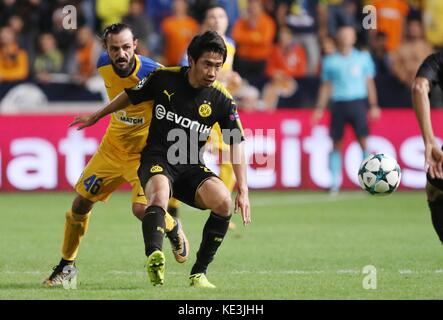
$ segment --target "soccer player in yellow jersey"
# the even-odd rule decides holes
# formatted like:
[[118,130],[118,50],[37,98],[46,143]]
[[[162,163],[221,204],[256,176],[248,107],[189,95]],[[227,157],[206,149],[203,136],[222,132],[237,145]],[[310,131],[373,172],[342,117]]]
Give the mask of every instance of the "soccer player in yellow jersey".
[[[106,201],[115,190],[126,181],[132,185],[132,210],[134,215],[141,220],[144,218],[147,202],[137,174],[137,170],[140,162],[140,154],[146,143],[152,112],[152,102],[147,101],[136,105],[130,104],[124,109],[111,115],[110,122],[98,150],[88,163],[74,188],[77,194],[72,204],[72,209],[66,213],[64,237],[62,248],[62,259],[51,274],[43,283],[48,286],[62,285],[64,280],[70,278],[66,270],[72,271],[82,237],[87,230],[92,208],[96,201]],[[100,57],[97,63],[98,70],[104,81],[110,101],[126,88],[132,88],[160,65],[149,58],[135,54],[137,42],[130,28],[124,24],[114,24],[105,29],[103,36],[103,43],[106,50]],[[189,244],[178,220],[167,214],[165,216],[166,234],[171,243],[174,255],[177,261],[181,263],[186,261],[189,253]],[[69,264],[70,268],[65,269]]]

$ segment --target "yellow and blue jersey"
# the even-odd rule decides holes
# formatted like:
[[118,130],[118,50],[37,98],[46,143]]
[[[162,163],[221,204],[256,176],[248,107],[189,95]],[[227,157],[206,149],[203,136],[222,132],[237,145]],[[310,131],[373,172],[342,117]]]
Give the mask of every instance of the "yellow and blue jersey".
[[227,57],[226,61],[223,66],[223,70],[232,70],[233,68],[234,54],[235,56],[236,49],[234,40],[229,37],[226,37],[224,38],[227,49]]
[[[113,147],[112,152],[116,150],[125,154],[137,154],[141,152],[146,142],[152,115],[152,101],[146,101],[136,105],[131,104],[124,109],[112,114],[108,127],[102,141],[101,147],[106,148],[108,144]],[[97,69],[104,81],[109,99],[113,99],[126,88],[131,88],[138,84],[142,79],[161,65],[149,58],[139,55],[135,55],[135,61],[136,65],[133,72],[128,77],[120,77],[114,70],[109,56],[106,52],[102,53],[97,63]]]

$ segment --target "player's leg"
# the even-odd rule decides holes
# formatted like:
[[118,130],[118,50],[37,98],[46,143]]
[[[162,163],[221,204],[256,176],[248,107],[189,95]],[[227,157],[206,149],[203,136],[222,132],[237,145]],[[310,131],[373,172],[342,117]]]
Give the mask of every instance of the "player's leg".
[[[129,182],[132,188],[131,201],[132,199],[132,211],[135,217],[142,221],[145,215],[148,202],[146,198],[145,193],[138,177],[137,173],[137,169],[141,160],[137,157],[136,159],[130,160],[127,161],[126,166],[124,177],[127,182]],[[175,227],[176,223],[172,216],[168,213],[166,213],[165,218],[165,231],[169,232]]]
[[431,212],[431,217],[433,226],[440,240],[443,245],[443,180],[439,179],[432,179],[428,174],[428,180],[426,186],[426,191],[428,203],[429,208]]
[[331,175],[332,180],[331,182],[331,186],[330,190],[331,194],[336,194],[339,190],[341,185],[342,179],[342,160],[341,155],[342,143],[342,139],[337,140],[333,139],[333,148],[329,156],[329,164]]
[[231,216],[230,212],[231,204],[231,194],[222,181],[210,170],[204,166],[200,165],[191,165],[181,172],[174,184],[174,195],[180,200],[194,207],[202,209],[210,209],[211,212],[203,230],[202,240],[197,255],[197,260],[192,268],[190,278],[192,286],[199,287],[211,288],[215,287],[207,280],[205,275],[208,266],[213,259],[216,252],[222,242],[227,231]]
[[168,201],[168,206],[167,210],[170,215],[176,218],[178,218],[178,210],[180,205],[180,201],[174,198],[170,198],[169,203]]
[[64,233],[64,238],[62,248],[62,258],[67,261],[73,261],[76,259],[81,240],[87,231],[89,225],[89,221],[94,202],[78,194],[74,200],[72,206],[71,211],[66,213],[66,217]]
[[[189,243],[179,220],[171,215],[168,210],[165,215],[165,229],[166,235],[171,244],[172,251],[177,262],[182,263],[186,262],[189,254]],[[137,168],[140,162],[139,158],[134,166],[129,166],[126,174],[125,175],[126,180],[132,185],[132,210],[134,215],[142,222],[145,215],[148,202],[147,201],[144,192],[137,174],[137,170],[131,168]],[[171,198],[168,205],[174,200],[179,203],[179,201]]]
[[162,245],[166,227],[165,221],[166,209],[170,194],[170,183],[168,178],[164,175],[159,174],[150,178],[146,185],[145,190],[147,197],[149,200],[142,222],[143,229],[143,233],[145,237],[145,247],[147,256],[156,250],[162,250]]
[[212,261],[227,232],[231,215],[231,194],[222,181],[215,177],[211,177],[203,182],[197,190],[195,203],[198,207],[212,210],[204,226],[201,244],[197,254],[197,259],[191,270],[191,285],[198,287],[216,287],[208,282],[205,275],[209,265]]
[[333,141],[333,148],[329,156],[329,167],[331,175],[331,186],[330,190],[331,194],[336,194],[339,190],[341,185],[342,179],[342,161],[341,156],[342,140],[346,119],[343,107],[340,103],[334,103],[331,109],[331,119],[330,134]]
[[80,242],[88,228],[90,215],[94,202],[91,201],[79,195],[77,195],[72,204],[71,210],[66,213],[65,217],[64,234],[61,252],[62,253],[62,257],[58,265],[53,268],[53,271],[49,277],[44,280],[43,284],[50,287],[62,285],[66,279],[72,279],[72,275],[70,273],[74,272],[77,273],[75,262],[80,244]]
[[110,195],[124,180],[117,172],[118,168],[104,158],[108,157],[104,153],[99,151],[91,158],[75,186],[77,195],[72,204],[71,210],[65,213],[65,217],[64,234],[61,252],[62,257],[59,263],[54,269],[52,273],[44,282],[45,285],[50,286],[61,285],[63,281],[68,275],[62,271],[68,265],[74,266],[77,256],[81,241],[87,231],[93,205],[98,201],[106,201]]
[[146,266],[149,279],[154,286],[164,284],[165,261],[165,257],[162,251],[163,239],[165,235],[165,216],[168,203],[171,193],[171,183],[173,180],[170,170],[169,165],[163,161],[165,159],[143,155],[137,172],[141,184],[144,188],[145,194],[149,202],[146,209],[146,213],[142,221],[142,229],[145,247],[145,253],[148,258]]
[[[190,245],[183,228],[180,220],[177,216],[178,208],[181,202],[174,198],[170,198],[168,205],[168,211],[166,214],[167,217],[170,214],[172,219],[174,223],[174,226],[171,230],[166,232],[166,236],[171,244],[172,251],[177,262],[182,263],[187,262],[190,250]],[[168,212],[172,209],[172,213]],[[177,215],[173,216],[174,212]]]
[[148,181],[145,188],[145,192],[149,200],[148,206],[146,209],[146,213],[142,221],[142,229],[145,247],[145,253],[148,258],[146,267],[151,283],[155,286],[164,284],[165,261],[165,257],[162,251],[163,239],[165,235],[165,218],[167,205],[170,194],[170,183],[168,178],[163,175],[159,174],[151,177]]
[[[235,186],[236,182],[235,174],[230,159],[230,146],[224,143],[222,133],[219,125],[216,125],[211,133],[211,142],[215,149],[218,154],[217,155],[219,159],[220,165],[220,172],[219,176],[231,194]],[[231,229],[235,229],[236,225],[231,220],[228,227]]]
[[[135,217],[142,221],[146,213],[147,204],[146,204],[134,202],[132,204],[132,211]],[[177,225],[177,224],[173,217],[167,212],[166,211],[165,218],[165,231],[167,235],[171,233]]]
[[141,221],[142,221],[143,218],[145,214],[145,211],[147,207],[147,205],[142,203],[133,202],[132,205],[132,211],[134,216]]
[[369,156],[370,153],[369,152],[367,146],[367,136],[357,136],[357,139],[360,146],[362,150],[362,155],[363,159],[364,159]]
[[[220,165],[220,178],[223,182],[229,191],[231,193],[232,193],[236,183],[235,174],[231,163],[229,162],[222,162]],[[229,229],[235,229],[236,227],[235,223],[231,220],[229,224]]]
[[189,242],[186,236],[182,227],[182,223],[178,217],[178,209],[180,205],[180,201],[174,198],[170,198],[168,203],[167,214],[171,215],[175,223],[174,228],[170,232],[166,232],[166,236],[170,242],[174,256],[177,262],[182,263],[186,262],[188,258],[189,254]]
[[369,156],[367,145],[367,138],[369,133],[369,129],[367,115],[367,100],[357,100],[351,111],[350,116],[351,117],[350,122],[353,128],[359,144],[362,151],[362,155],[363,159]]

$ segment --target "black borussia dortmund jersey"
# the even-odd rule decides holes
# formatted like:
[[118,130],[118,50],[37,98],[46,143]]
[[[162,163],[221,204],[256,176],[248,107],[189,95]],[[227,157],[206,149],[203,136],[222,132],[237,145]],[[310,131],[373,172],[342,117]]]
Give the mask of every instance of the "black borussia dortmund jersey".
[[142,101],[153,100],[153,113],[146,146],[143,152],[155,155],[167,156],[170,164],[185,163],[203,163],[202,156],[203,147],[207,140],[213,125],[218,122],[222,130],[224,141],[229,144],[238,143],[244,140],[241,123],[233,99],[226,89],[217,81],[210,87],[195,89],[189,84],[187,72],[189,67],[175,67],[173,68],[160,68],[145,78],[136,86],[130,89],[125,89],[132,104],[136,105]]
[[419,68],[417,73],[417,77],[422,77],[428,79],[432,87],[438,84],[443,91],[443,52],[439,52],[430,55],[426,58]]

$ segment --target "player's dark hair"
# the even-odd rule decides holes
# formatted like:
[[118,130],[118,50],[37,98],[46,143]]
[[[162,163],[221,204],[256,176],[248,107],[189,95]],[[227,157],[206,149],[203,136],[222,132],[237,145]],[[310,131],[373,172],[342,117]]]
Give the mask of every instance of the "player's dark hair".
[[227,54],[227,49],[224,40],[217,32],[213,31],[206,31],[205,33],[195,36],[192,40],[188,47],[187,52],[188,56],[192,58],[195,64],[199,58],[206,52],[212,52],[221,54],[223,57],[223,64],[226,60]]
[[101,37],[104,47],[106,44],[107,38],[109,34],[118,34],[124,30],[128,29],[129,30],[130,30],[133,35],[133,39],[135,40],[136,38],[132,29],[129,25],[122,23],[114,23],[114,24],[107,26],[104,30]]

